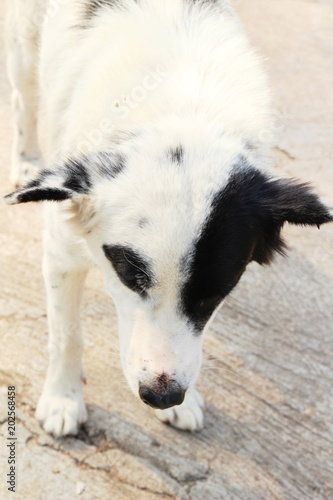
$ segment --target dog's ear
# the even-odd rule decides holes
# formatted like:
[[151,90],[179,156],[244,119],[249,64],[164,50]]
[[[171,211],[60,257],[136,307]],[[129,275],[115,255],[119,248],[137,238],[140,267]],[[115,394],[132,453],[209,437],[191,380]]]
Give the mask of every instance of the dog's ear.
[[299,225],[314,225],[319,226],[322,224],[333,221],[333,210],[324,204],[316,194],[312,192],[311,186],[306,183],[300,183],[293,179],[278,179],[276,180],[271,180],[267,186],[271,201],[271,214],[275,220],[282,223],[287,222]]
[[88,173],[83,163],[71,160],[64,166],[48,170],[41,171],[37,178],[31,181],[24,187],[4,197],[5,202],[10,205],[29,202],[50,201],[60,201],[78,198],[83,195],[89,193],[91,185]]
[[260,264],[266,264],[270,263],[276,252],[283,254],[286,246],[280,235],[281,230],[285,222],[298,225],[315,225],[319,228],[321,224],[333,221],[333,210],[324,204],[317,195],[312,192],[311,187],[307,184],[298,182],[294,180],[280,179],[270,179],[262,184],[259,200],[260,208],[259,227],[257,242],[252,258]]

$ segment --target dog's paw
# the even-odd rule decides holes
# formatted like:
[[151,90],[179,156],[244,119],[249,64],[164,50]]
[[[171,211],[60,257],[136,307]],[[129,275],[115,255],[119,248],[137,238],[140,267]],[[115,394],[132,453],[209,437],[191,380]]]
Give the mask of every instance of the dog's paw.
[[204,403],[199,393],[194,389],[186,394],[184,401],[181,405],[164,410],[156,410],[155,412],[158,419],[165,423],[173,426],[179,429],[189,431],[197,431],[203,428],[204,417],[203,412]]
[[77,434],[79,425],[87,420],[87,412],[83,398],[82,390],[77,390],[53,392],[45,390],[39,400],[36,410],[36,417],[42,424],[45,431],[58,437]]
[[11,168],[10,177],[10,181],[12,185],[16,188],[20,188],[24,185],[29,181],[33,179],[40,170],[41,168],[41,164],[39,160],[35,159],[30,160],[26,160],[16,159],[12,164]]

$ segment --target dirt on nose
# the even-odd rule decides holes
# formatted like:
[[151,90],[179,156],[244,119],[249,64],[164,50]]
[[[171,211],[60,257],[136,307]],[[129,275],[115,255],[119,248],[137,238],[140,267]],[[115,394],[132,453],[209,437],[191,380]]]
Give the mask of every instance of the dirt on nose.
[[163,392],[167,390],[168,386],[169,386],[171,381],[168,375],[164,373],[160,375],[157,380],[157,385],[155,389],[155,390]]

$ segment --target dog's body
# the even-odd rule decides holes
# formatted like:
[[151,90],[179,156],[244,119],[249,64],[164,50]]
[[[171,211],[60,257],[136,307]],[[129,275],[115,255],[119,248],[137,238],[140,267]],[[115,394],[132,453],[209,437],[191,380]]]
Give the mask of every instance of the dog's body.
[[36,141],[33,130],[37,112],[37,83],[40,96],[38,109],[39,139],[42,157],[48,168],[24,188],[6,197],[9,203],[46,200],[62,202],[47,204],[44,270],[48,299],[50,367],[36,414],[46,429],[58,436],[76,432],[79,424],[87,418],[82,392],[81,339],[78,312],[83,281],[89,267],[96,264],[104,271],[106,286],[115,301],[119,320],[122,365],[131,390],[158,411],[159,418],[183,429],[195,430],[203,426],[202,400],[193,387],[200,371],[203,331],[214,312],[237,283],[249,262],[269,263],[275,253],[284,250],[280,232],[285,221],[298,224],[319,224],[333,220],[332,212],[304,185],[270,178],[266,172],[269,145],[263,140],[271,126],[268,86],[258,58],[250,47],[239,23],[225,1],[165,0],[97,0],[48,2],[39,0],[17,0],[11,3],[8,19],[8,66],[13,89],[13,103],[16,116],[16,130],[13,154],[12,181],[19,184],[28,163],[36,156]]

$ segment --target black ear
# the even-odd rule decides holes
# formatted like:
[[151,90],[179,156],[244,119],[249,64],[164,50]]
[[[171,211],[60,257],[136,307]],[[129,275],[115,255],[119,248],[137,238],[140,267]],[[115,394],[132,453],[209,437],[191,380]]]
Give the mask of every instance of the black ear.
[[48,201],[61,201],[71,199],[88,193],[91,185],[88,173],[83,163],[71,160],[64,166],[49,170],[41,171],[37,178],[31,181],[24,187],[4,197],[6,204],[16,204],[29,202]]
[[257,216],[259,220],[259,227],[257,240],[252,259],[261,264],[265,264],[270,263],[276,253],[284,254],[286,246],[280,235],[281,230],[285,222],[300,225],[315,225],[319,227],[322,224],[333,221],[333,210],[324,204],[317,195],[313,193],[309,184],[304,183],[300,183],[294,180],[280,179],[268,179],[259,174],[261,179],[261,185],[256,198],[258,211]]
[[304,183],[300,183],[294,180],[284,179],[271,180],[267,187],[271,200],[271,213],[274,219],[282,223],[287,222],[299,225],[315,225],[319,226],[322,224],[333,221],[333,210],[324,204],[316,194],[312,192],[310,184]]

